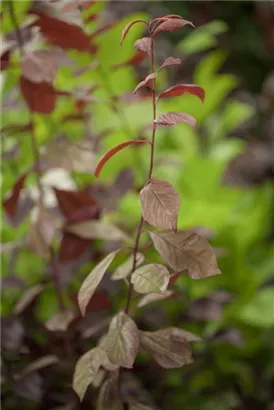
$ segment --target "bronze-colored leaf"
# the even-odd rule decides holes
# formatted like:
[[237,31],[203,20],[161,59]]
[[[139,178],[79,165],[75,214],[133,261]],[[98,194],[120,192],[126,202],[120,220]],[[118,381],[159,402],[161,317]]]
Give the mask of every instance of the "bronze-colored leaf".
[[141,20],[135,20],[127,24],[123,30],[120,42],[121,46],[123,42],[132,26],[136,24],[137,23],[143,23],[148,24],[145,21]]
[[185,20],[181,18],[170,18],[165,21],[164,21],[153,30],[153,35],[155,35],[161,32],[170,31],[174,31],[183,27],[186,25],[190,25],[193,27],[194,27],[193,23],[189,21]]
[[142,210],[142,214],[145,220],[146,221],[155,227],[166,229],[170,229],[177,230],[177,222],[180,205],[180,199],[178,193],[170,183],[166,181],[151,179],[149,183],[141,190],[140,194]]
[[[203,88],[193,84],[177,84],[173,86],[164,91],[158,96],[157,100],[164,98],[183,95],[187,93],[193,95],[197,97],[203,102],[205,97],[205,92]],[[165,65],[165,63],[168,59],[164,62]],[[176,60],[178,59],[173,59]]]
[[108,334],[104,342],[104,347],[111,363],[121,366],[121,367],[132,368],[137,354],[139,349],[139,344],[140,342],[138,329],[135,323],[128,315],[123,312],[119,312],[112,320],[110,324]]
[[191,231],[180,231],[175,233],[169,229],[165,231],[153,232],[149,233],[156,249],[165,261],[175,271],[180,272],[184,270],[187,270],[189,276],[194,279],[200,279],[220,274],[221,273],[218,267],[214,251],[205,238]]
[[188,364],[192,363],[192,353],[190,348],[185,338],[181,335],[175,332],[175,328],[167,328],[152,332],[146,332],[140,331],[141,347],[160,365],[165,368],[178,368]]
[[151,51],[152,41],[150,37],[144,37],[142,38],[137,40],[134,45],[137,50],[145,52],[149,54],[151,53]]
[[164,67],[167,67],[173,65],[180,65],[181,63],[181,62],[180,58],[179,58],[170,57],[166,58],[160,68],[161,71]]
[[27,238],[27,243],[30,249],[35,252],[39,256],[43,258],[47,256],[49,252],[50,246],[55,234],[57,228],[56,221],[56,217],[50,210],[43,207],[40,207],[37,211],[35,218],[29,230]]
[[167,112],[167,113],[160,115],[160,116],[156,121],[155,119],[156,124],[165,127],[171,126],[175,124],[181,123],[185,123],[189,125],[193,128],[195,127],[196,123],[196,121],[194,117],[190,115],[185,113],[173,112]]
[[154,82],[153,80],[157,77],[157,73],[151,73],[144,80],[137,84],[137,85],[133,92],[134,94],[141,88],[145,87],[149,87],[151,89],[155,88],[154,87]]
[[75,317],[75,313],[70,310],[64,310],[53,315],[48,319],[45,325],[48,330],[53,331],[66,331],[69,325],[73,320]]
[[66,231],[85,239],[101,239],[105,240],[114,241],[128,240],[128,236],[118,228],[116,226],[109,224],[105,224],[104,222],[95,220],[80,222],[75,224],[67,225],[65,228]]

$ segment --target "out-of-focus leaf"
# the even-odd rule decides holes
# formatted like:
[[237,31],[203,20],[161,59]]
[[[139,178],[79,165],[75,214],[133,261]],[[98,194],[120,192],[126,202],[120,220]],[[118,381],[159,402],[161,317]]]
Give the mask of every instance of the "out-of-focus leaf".
[[168,286],[169,278],[169,273],[165,266],[158,264],[149,264],[141,267],[135,270],[132,275],[131,280],[135,291],[139,293],[151,293],[149,292],[157,293],[164,292]]
[[249,303],[242,307],[238,314],[241,320],[246,323],[253,326],[265,328],[270,328],[274,326],[274,287],[264,289],[260,290]]
[[31,250],[32,250],[39,256],[43,258],[48,254],[50,246],[55,234],[57,228],[56,223],[56,218],[54,214],[47,209],[41,207],[37,210],[37,214],[35,215],[35,219],[32,223],[27,237],[27,243]]
[[20,64],[24,77],[34,83],[43,83],[43,82],[51,84],[54,80],[57,72],[58,66],[56,58],[56,54],[48,50],[37,50],[30,53],[26,54]]
[[186,93],[193,95],[197,97],[203,102],[205,97],[205,92],[203,88],[193,84],[176,84],[159,94],[157,100],[164,98],[178,96],[184,95]]
[[68,171],[74,171],[86,173],[91,173],[94,171],[95,163],[95,158],[94,154],[91,149],[85,149],[82,147],[67,140],[55,140],[48,145],[46,158],[52,167],[62,168]]
[[[132,269],[133,265],[133,255],[131,255],[125,262],[116,269],[112,275],[111,279],[116,280],[125,279],[130,273]],[[137,253],[136,258],[136,267],[140,266],[143,263],[144,259],[144,255],[141,253]]]
[[139,349],[139,344],[140,342],[138,329],[135,323],[126,313],[121,312],[112,319],[110,324],[108,334],[105,341],[104,348],[106,350],[109,360],[114,364],[121,366],[121,367],[132,368],[137,354]]
[[38,284],[28,289],[22,296],[17,303],[14,309],[14,313],[19,314],[23,312],[27,306],[32,303],[41,292],[44,288],[44,286],[40,284]]
[[63,234],[59,249],[59,257],[61,264],[62,262],[66,263],[75,260],[79,258],[90,248],[91,244],[91,240],[87,239],[79,238],[79,237],[68,232],[63,232]]
[[149,54],[151,53],[151,47],[152,41],[150,37],[144,37],[142,38],[137,40],[134,45],[137,50],[145,52]]
[[17,351],[22,345],[25,333],[24,328],[21,322],[18,318],[14,316],[12,317],[6,317],[8,316],[1,318],[1,343],[2,349],[11,350]]
[[162,228],[177,230],[177,221],[180,205],[180,199],[178,194],[174,187],[169,182],[153,179],[151,179],[149,183],[141,190],[140,195],[143,219],[155,227]]
[[30,110],[43,114],[48,114],[52,112],[55,108],[56,100],[56,92],[53,86],[46,82],[34,83],[22,75],[20,78],[20,86],[21,92]]
[[85,239],[102,239],[112,241],[128,240],[128,236],[118,228],[114,225],[106,224],[100,221],[85,221],[87,222],[82,222],[74,224],[68,225],[65,227],[66,231]]
[[113,378],[107,378],[101,387],[99,392],[96,410],[123,410],[124,407],[122,402],[119,397],[118,393],[118,389],[117,380]]
[[200,279],[211,276],[217,275],[221,273],[218,267],[214,251],[205,238],[196,234],[191,231],[180,231],[175,233],[170,230],[149,233],[156,249],[162,257],[175,271],[179,272],[184,270],[188,270],[188,275],[193,279]]
[[73,320],[75,317],[75,313],[70,310],[64,310],[55,314],[49,318],[45,325],[47,329],[53,332],[54,331],[66,331],[69,325]]
[[32,373],[44,368],[52,365],[58,362],[59,360],[59,358],[57,356],[53,355],[48,355],[40,358],[31,363],[22,370],[17,376],[17,378],[21,378],[27,375],[28,374]]
[[5,211],[9,217],[13,217],[16,211],[17,206],[19,199],[22,188],[23,190],[25,179],[28,173],[23,173],[18,179],[14,185],[11,192],[9,193],[8,197],[3,200],[3,206],[5,210]]
[[83,282],[79,291],[78,296],[78,301],[80,310],[83,316],[84,315],[89,301],[95,292],[96,289],[103,277],[106,271],[116,255],[120,251],[118,250],[113,252],[112,252],[103,259],[90,273]]
[[165,368],[177,368],[192,363],[192,355],[191,350],[184,336],[179,333],[180,332],[176,333],[175,328],[166,328],[168,329],[163,329],[153,332],[140,332],[141,346],[147,353],[151,355],[156,362]]

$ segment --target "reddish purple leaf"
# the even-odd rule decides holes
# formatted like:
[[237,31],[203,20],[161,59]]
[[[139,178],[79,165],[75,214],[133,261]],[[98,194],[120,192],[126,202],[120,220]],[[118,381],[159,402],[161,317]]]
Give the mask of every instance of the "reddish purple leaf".
[[186,25],[190,25],[193,27],[194,27],[193,23],[189,21],[185,20],[181,18],[168,18],[168,19],[164,21],[153,30],[153,35],[155,35],[161,32],[170,31],[174,31],[185,26]]
[[75,260],[79,258],[88,250],[91,245],[92,241],[87,239],[80,238],[68,232],[63,232],[63,236],[61,242],[59,250],[59,258],[60,262],[65,263]]
[[144,37],[142,38],[137,40],[134,45],[137,50],[145,52],[149,54],[151,53],[151,51],[152,41],[150,37]]
[[133,92],[135,94],[140,88],[145,87],[149,87],[151,89],[155,88],[154,87],[154,82],[153,80],[157,77],[157,73],[151,73],[142,81],[138,84]]
[[18,179],[14,185],[11,192],[6,199],[3,200],[3,206],[7,215],[11,218],[12,217],[13,217],[16,212],[18,202],[20,195],[20,193],[24,185],[25,179],[27,175],[27,173],[23,173]]
[[37,112],[44,114],[49,114],[54,110],[56,102],[56,93],[54,87],[50,84],[44,82],[37,84],[32,82],[23,76],[20,76],[20,86],[22,94],[27,104],[32,111]]
[[94,173],[95,177],[99,177],[101,171],[105,163],[113,156],[118,152],[124,148],[130,145],[135,144],[140,144],[149,143],[149,141],[147,140],[141,139],[143,140],[130,140],[126,142],[120,144],[113,148],[103,155],[98,164]]
[[1,54],[1,71],[3,71],[9,68],[10,58],[11,50],[9,49],[7,50]]
[[168,14],[170,15],[166,15],[162,17],[156,18],[150,21],[150,25],[155,22],[161,22],[171,19],[181,19],[183,18],[179,15],[175,14]]
[[169,57],[167,58],[166,58],[162,65],[161,64],[160,70],[164,68],[165,67],[173,65],[179,65],[181,64],[181,60],[179,58]]
[[190,115],[185,113],[171,112],[167,112],[159,117],[156,121],[157,125],[165,126],[169,126],[180,123],[185,123],[189,125],[193,128],[195,127],[196,123],[196,121],[194,117]]
[[171,87],[163,92],[158,96],[157,100],[164,98],[175,96],[180,96],[186,93],[193,95],[197,97],[203,102],[205,97],[205,92],[203,88],[196,85],[190,84],[178,84]]
[[72,49],[80,51],[84,51],[94,53],[97,51],[97,46],[91,42],[91,37],[84,32],[80,27],[48,15],[36,10],[32,9],[31,8],[30,13],[37,15],[38,17],[33,24],[39,27],[42,34],[47,40],[48,42],[64,49]]
[[123,42],[132,26],[137,23],[141,23],[148,24],[143,20],[135,20],[131,22],[126,25],[122,33],[121,39],[120,41],[121,46]]
[[120,68],[130,66],[136,66],[142,63],[146,57],[147,55],[145,52],[141,51],[137,51],[132,57],[124,62],[114,65],[113,68]]
[[97,201],[93,198],[85,191],[76,191],[78,192],[61,190],[55,188],[56,197],[58,201],[59,207],[62,213],[65,217],[68,223],[75,223],[87,220],[96,219],[99,214],[99,207]]

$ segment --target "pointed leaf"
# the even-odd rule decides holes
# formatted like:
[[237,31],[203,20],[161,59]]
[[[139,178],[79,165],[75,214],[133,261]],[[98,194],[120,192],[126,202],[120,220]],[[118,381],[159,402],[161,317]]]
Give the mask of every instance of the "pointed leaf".
[[49,331],[66,331],[69,325],[73,320],[75,317],[75,313],[70,310],[64,310],[64,311],[56,313],[49,318],[46,323],[45,326]]
[[192,363],[192,353],[190,348],[186,340],[180,335],[174,333],[174,328],[169,328],[151,332],[146,332],[140,331],[141,342],[141,346],[148,354],[152,356],[154,360],[164,368],[178,368],[188,364]]
[[120,44],[121,46],[123,42],[132,26],[137,23],[143,23],[148,24],[143,20],[135,20],[127,24],[123,30],[120,42]]
[[148,305],[148,304],[163,300],[173,295],[175,293],[171,290],[167,290],[161,293],[150,293],[146,295],[141,298],[137,305],[138,307],[142,307]]
[[153,232],[149,233],[156,249],[158,252],[169,266],[176,271],[182,271],[186,269],[190,277],[194,279],[199,279],[220,274],[221,273],[217,265],[216,257],[213,249],[204,237],[200,236],[192,231],[180,231],[175,233],[170,230],[165,231]]
[[145,52],[141,51],[137,51],[132,57],[125,61],[114,65],[113,68],[120,68],[129,66],[133,66],[134,67],[140,64],[144,61],[147,56],[147,55]]
[[56,57],[56,53],[48,50],[36,50],[25,55],[23,59],[20,64],[21,69],[24,76],[26,78],[34,83],[41,83],[45,82],[51,84],[54,80],[57,72],[58,66]]
[[54,87],[50,84],[46,82],[36,83],[29,80],[23,76],[20,76],[20,86],[21,92],[28,106],[32,111],[44,114],[49,114],[54,110],[56,102],[56,93]]
[[167,57],[161,66],[160,69],[161,70],[165,67],[173,65],[180,65],[181,63],[181,62],[180,58],[168,57],[168,59]]
[[63,232],[63,234],[62,239],[60,244],[58,256],[61,263],[65,262],[66,263],[72,261],[73,261],[79,258],[90,248],[91,244],[91,240],[87,239],[79,238],[78,236],[71,234],[68,232]]
[[[133,265],[133,255],[131,255],[126,261],[115,270],[111,277],[113,280],[117,280],[124,279],[131,273]],[[137,253],[136,258],[136,267],[140,266],[143,263],[144,259],[144,255],[141,253]]]
[[155,88],[154,87],[154,82],[153,80],[157,77],[157,73],[151,73],[144,80],[139,83],[138,84],[133,92],[135,94],[140,88],[145,87],[149,87],[151,89]]
[[111,363],[121,366],[121,367],[132,368],[137,354],[138,353],[140,340],[139,339],[139,332],[137,327],[135,323],[128,315],[123,312],[121,312],[113,318],[110,324],[108,334],[104,343],[106,352]]
[[81,238],[88,239],[101,239],[105,240],[114,241],[128,240],[128,236],[118,228],[114,225],[106,224],[100,221],[93,220],[91,221],[87,221],[69,225],[65,227],[66,231],[67,231]]
[[[168,97],[179,96],[180,96],[186,93],[193,95],[197,97],[203,102],[205,97],[205,92],[203,88],[193,84],[178,84],[169,88],[163,92],[158,96],[157,100]],[[164,61],[163,67],[165,63],[168,59]],[[175,59],[173,60],[177,60],[179,59]]]
[[151,179],[149,183],[141,190],[140,195],[142,210],[142,214],[146,222],[149,223],[155,227],[177,230],[177,222],[180,205],[180,199],[178,193],[171,184],[166,181]]
[[135,144],[143,144],[148,143],[148,140],[130,140],[120,144],[113,148],[103,155],[98,164],[94,173],[95,177],[99,177],[101,171],[104,165],[111,157],[124,148],[130,145]]
[[153,30],[153,35],[155,35],[161,32],[170,31],[174,31],[183,27],[186,25],[190,25],[193,27],[194,27],[193,23],[189,21],[185,20],[181,18],[169,18],[168,20],[164,21]]
[[83,316],[84,316],[88,303],[91,298],[95,292],[96,289],[103,277],[106,271],[116,255],[120,251],[118,250],[113,252],[112,252],[103,259],[90,273],[83,282],[79,291],[78,296],[78,301],[80,310]]
[[31,363],[24,368],[20,373],[15,376],[19,378],[25,377],[28,374],[32,373],[44,368],[52,365],[56,363],[60,360],[56,355],[48,355],[40,358]]
[[97,375],[100,367],[105,356],[105,354],[103,350],[97,347],[92,349],[83,355],[78,361],[76,365],[73,377],[73,388],[81,400],[82,400],[89,385],[90,385]]
[[28,306],[34,301],[44,288],[44,286],[40,284],[36,284],[38,285],[35,285],[30,288],[24,293],[16,304],[14,311],[15,314],[19,314],[23,312],[27,306]]
[[112,378],[108,378],[103,384],[100,389],[98,397],[97,405],[96,410],[123,410],[124,408],[123,404],[118,394],[119,391],[118,386],[118,382],[116,379]]
[[145,52],[149,54],[151,53],[152,39],[149,37],[144,37],[136,41],[134,45],[137,50]]
[[132,283],[135,291],[139,293],[148,293],[153,292],[157,293],[165,291],[168,285],[169,279],[169,273],[165,266],[158,264],[148,264],[141,267],[134,271],[131,278]]
[[190,115],[185,113],[172,112],[168,112],[166,113],[161,115],[156,121],[157,125],[163,126],[164,127],[169,126],[180,123],[185,123],[189,125],[193,128],[195,127],[196,123],[196,121],[194,117]]
[[18,179],[15,183],[13,187],[11,192],[9,193],[7,198],[3,200],[3,206],[7,215],[12,218],[16,212],[17,205],[20,195],[21,191],[24,186],[25,180],[27,173],[23,173]]

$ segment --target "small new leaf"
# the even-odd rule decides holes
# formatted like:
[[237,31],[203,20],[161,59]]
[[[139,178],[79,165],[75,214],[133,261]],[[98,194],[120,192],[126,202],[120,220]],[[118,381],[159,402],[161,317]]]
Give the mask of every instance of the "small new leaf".
[[178,194],[171,184],[166,181],[151,179],[151,181],[141,190],[140,195],[142,210],[142,214],[145,220],[153,226],[160,228],[177,230],[177,222],[180,205],[180,199]]
[[90,385],[97,375],[102,362],[105,356],[105,352],[97,347],[92,349],[83,355],[78,361],[74,372],[73,381],[73,388],[81,400],[82,400],[89,385]]
[[139,349],[140,342],[138,329],[135,323],[128,315],[123,312],[121,312],[113,318],[110,324],[108,334],[104,342],[104,347],[111,363],[121,366],[121,367],[132,368],[137,354]]
[[165,127],[171,126],[175,124],[181,123],[185,123],[189,125],[193,128],[195,127],[196,123],[196,121],[194,117],[190,115],[185,113],[172,112],[168,112],[164,114],[163,114],[156,120],[156,124]]
[[164,21],[153,30],[153,36],[161,32],[170,31],[174,31],[183,27],[186,25],[190,25],[193,27],[194,27],[193,23],[189,21],[185,20],[181,18],[170,18],[165,21]]
[[96,410],[123,410],[124,407],[122,402],[120,398],[119,399],[118,391],[117,380],[113,378],[107,378],[101,387],[99,392]]
[[149,233],[156,249],[168,265],[175,271],[180,272],[187,269],[187,274],[193,279],[200,279],[220,274],[221,273],[218,267],[214,251],[205,238],[189,230],[176,232],[176,233],[170,230],[154,232]]
[[135,94],[141,88],[145,87],[149,87],[151,89],[155,88],[154,87],[154,82],[153,80],[157,77],[157,73],[151,73],[144,80],[139,83],[138,84],[133,92]]
[[179,334],[174,331],[175,328],[169,328],[151,332],[140,332],[141,346],[148,354],[152,356],[155,361],[160,365],[165,368],[178,368],[188,364],[192,363],[192,353],[190,348],[186,340],[183,336]]
[[151,51],[152,41],[150,37],[144,37],[136,41],[134,45],[137,50],[145,52],[149,54],[151,53]]
[[120,39],[120,44],[121,46],[123,42],[132,26],[136,24],[137,23],[142,23],[140,22],[147,24],[144,20],[135,20],[131,22],[126,25],[122,33],[121,40]]
[[165,266],[158,264],[148,264],[139,268],[133,272],[131,279],[133,286],[135,291],[139,293],[148,293],[152,292],[157,293],[165,291],[168,285],[169,279],[169,273]]
[[78,294],[78,301],[80,310],[83,316],[84,315],[89,301],[93,295],[97,287],[101,281],[106,271],[116,255],[120,251],[119,250],[112,252],[103,259],[90,273],[83,282]]
[[[131,255],[126,261],[115,270],[111,278],[114,280],[118,280],[125,279],[130,273],[132,269],[133,263],[133,256]],[[141,253],[137,253],[136,258],[136,267],[140,266],[143,263],[144,259],[144,255]]]
[[180,65],[181,63],[181,62],[180,58],[168,57],[168,59],[167,57],[161,66],[160,69],[161,70],[165,67],[173,65]]
[[[197,97],[203,102],[205,97],[205,92],[203,88],[193,84],[178,84],[169,88],[163,92],[158,96],[157,100],[164,98],[175,96],[180,96],[186,93],[193,95]],[[164,66],[168,59],[163,63],[163,65],[161,68]],[[180,60],[178,59],[172,59],[175,60]],[[171,64],[167,64],[165,65],[169,65]]]

